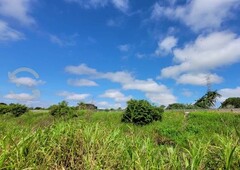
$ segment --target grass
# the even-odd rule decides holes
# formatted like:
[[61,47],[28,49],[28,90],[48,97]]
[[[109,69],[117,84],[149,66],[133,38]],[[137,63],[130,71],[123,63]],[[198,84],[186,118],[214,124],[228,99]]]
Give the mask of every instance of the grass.
[[46,112],[30,112],[18,118],[13,117],[10,115],[0,115],[0,169],[86,169],[90,170],[107,169],[128,169],[132,170],[161,169],[239,169],[240,165],[240,154],[239,139],[240,115],[225,113],[196,112],[192,113],[186,118],[182,112],[165,112],[163,116],[163,121],[144,126],[137,126],[130,124],[120,123],[122,112],[81,112],[78,117],[70,119],[55,119]]

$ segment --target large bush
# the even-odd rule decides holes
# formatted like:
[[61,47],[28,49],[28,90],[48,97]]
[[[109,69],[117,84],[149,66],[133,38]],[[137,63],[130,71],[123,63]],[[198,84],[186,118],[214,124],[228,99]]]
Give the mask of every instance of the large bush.
[[153,106],[147,101],[145,100],[131,100],[127,102],[127,107],[125,113],[124,113],[122,118],[122,122],[131,123],[133,123],[139,125],[143,125],[148,124],[154,121],[157,121],[162,119],[162,114],[164,111],[162,108]]
[[69,104],[65,101],[60,102],[58,105],[54,105],[50,106],[49,111],[50,109],[50,114],[54,116],[69,116],[73,115],[73,109],[67,105]]
[[5,114],[10,112],[10,107],[8,105],[4,105],[0,104],[0,114]]
[[28,107],[24,105],[18,104],[10,104],[9,107],[9,112],[13,114],[13,115],[17,117],[27,112],[28,111]]
[[240,108],[240,97],[232,97],[227,99],[221,104],[221,108]]

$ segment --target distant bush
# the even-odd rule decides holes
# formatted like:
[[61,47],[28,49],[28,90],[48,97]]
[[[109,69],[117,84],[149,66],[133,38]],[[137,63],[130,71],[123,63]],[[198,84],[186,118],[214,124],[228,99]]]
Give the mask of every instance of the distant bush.
[[24,105],[18,104],[10,104],[9,106],[9,110],[13,115],[17,117],[27,112],[28,111],[28,107]]
[[148,124],[154,121],[157,121],[162,119],[162,114],[164,111],[162,108],[153,106],[147,101],[145,100],[131,100],[127,102],[127,107],[125,113],[124,113],[122,118],[122,122],[131,123],[133,123],[139,125],[143,125]]
[[193,105],[189,104],[175,103],[174,103],[167,106],[169,107],[165,108],[168,110],[181,109],[197,109],[200,107]]
[[52,116],[72,116],[74,111],[73,110],[71,107],[69,107],[67,102],[65,101],[60,102],[58,105],[53,105],[49,107],[50,113]]
[[221,104],[221,108],[240,108],[240,97],[232,97],[227,99]]
[[0,114],[5,114],[10,112],[10,107],[7,105],[1,105],[0,103]]

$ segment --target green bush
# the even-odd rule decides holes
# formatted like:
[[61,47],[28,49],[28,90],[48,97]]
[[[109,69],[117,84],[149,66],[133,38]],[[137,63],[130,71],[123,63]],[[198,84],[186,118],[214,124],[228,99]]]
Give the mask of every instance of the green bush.
[[17,117],[27,112],[28,111],[28,107],[24,106],[26,105],[16,104],[10,104],[9,107],[9,111],[16,117]]
[[10,107],[7,105],[0,105],[0,114],[5,114],[10,112]]
[[227,99],[221,104],[221,108],[240,108],[240,97],[232,97]]
[[58,105],[53,105],[49,108],[50,112],[51,115],[54,116],[72,116],[73,114],[73,109],[70,107],[69,107],[67,102],[65,101],[60,102]]
[[164,111],[162,108],[153,106],[147,101],[145,100],[131,100],[127,102],[127,107],[125,112],[122,117],[122,122],[131,123],[133,123],[139,125],[145,125],[150,123],[154,121],[157,121],[162,119],[162,114]]

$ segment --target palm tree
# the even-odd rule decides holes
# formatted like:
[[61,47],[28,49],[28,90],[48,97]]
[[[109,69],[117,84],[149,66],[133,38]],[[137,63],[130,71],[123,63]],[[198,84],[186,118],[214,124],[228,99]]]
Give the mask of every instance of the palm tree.
[[215,106],[216,101],[218,97],[222,97],[221,96],[216,90],[214,91],[208,91],[204,96],[197,100],[195,104],[194,105],[201,108],[205,108],[207,109],[212,107]]

